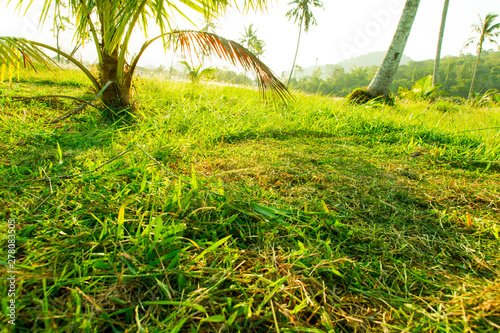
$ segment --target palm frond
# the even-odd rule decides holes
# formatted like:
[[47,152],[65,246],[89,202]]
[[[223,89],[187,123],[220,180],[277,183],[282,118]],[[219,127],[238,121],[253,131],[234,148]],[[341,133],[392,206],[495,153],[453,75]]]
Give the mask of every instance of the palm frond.
[[[492,32],[495,31],[499,30],[500,28],[500,22],[498,23],[497,23],[491,26],[491,28],[490,26],[488,30]],[[498,34],[497,32],[496,34]]]
[[244,70],[253,72],[256,76],[259,88],[265,97],[267,91],[273,91],[278,97],[284,101],[291,99],[292,95],[284,84],[278,79],[270,68],[257,58],[254,54],[244,47],[236,42],[224,38],[212,33],[189,30],[185,30],[181,31],[177,30],[163,35],[158,36],[144,43],[140,51],[132,62],[130,70],[132,74],[140,57],[148,46],[155,40],[168,36],[175,39],[182,53],[193,59],[193,53],[198,56],[197,48],[207,50],[210,56],[214,55],[223,60],[227,61],[235,66],[241,66]]
[[462,49],[462,50],[469,47],[471,45],[475,43],[477,38],[475,37],[471,37],[469,38],[468,38]]
[[98,81],[90,71],[80,62],[73,57],[62,51],[56,48],[46,44],[33,41],[30,41],[31,44],[38,47],[42,47],[54,52],[62,56],[75,65],[90,79],[93,84],[95,88],[99,90],[101,86]]
[[239,65],[246,71],[251,71],[256,75],[259,88],[264,94],[270,90],[276,93],[278,97],[285,101],[291,98],[291,94],[286,87],[275,75],[270,68],[257,58],[254,54],[244,47],[236,42],[224,38],[212,33],[208,33],[197,31],[188,30],[186,31],[175,31],[171,33],[178,36],[180,47],[182,52],[191,56],[195,47],[200,47],[209,51],[209,55],[214,55],[223,60],[227,61],[235,66]]
[[306,33],[312,25],[317,25],[317,22],[313,15],[311,8],[312,7],[324,8],[323,2],[319,0],[294,0],[288,4],[294,7],[287,12],[286,15],[287,18],[294,21],[294,23],[300,22],[303,26]]
[[40,50],[37,47],[33,42],[23,38],[4,36],[0,36],[0,63],[10,65],[16,65],[22,62],[25,68],[29,65],[33,67],[33,63],[38,63],[51,68],[55,66],[55,63],[46,55]]

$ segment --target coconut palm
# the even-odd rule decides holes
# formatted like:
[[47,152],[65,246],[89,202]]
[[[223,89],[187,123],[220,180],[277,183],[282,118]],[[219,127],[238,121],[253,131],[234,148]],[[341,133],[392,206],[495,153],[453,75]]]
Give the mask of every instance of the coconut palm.
[[294,0],[288,4],[296,6],[290,10],[286,13],[286,17],[290,20],[292,20],[296,23],[299,22],[299,32],[295,55],[292,67],[288,81],[286,86],[288,86],[293,75],[294,70],[299,48],[302,30],[306,33],[311,25],[316,25],[317,23],[310,8],[310,6],[321,8],[324,6],[323,2],[319,0]]
[[253,29],[253,24],[251,24],[247,27],[245,27],[245,33],[241,35],[244,37],[238,40],[242,44],[249,50],[254,54],[259,57],[263,55],[264,51],[265,42],[259,39],[258,38],[256,32],[257,34],[257,29]]
[[470,88],[468,98],[470,99],[472,96],[473,88],[481,55],[483,49],[483,45],[485,41],[493,43],[499,45],[497,39],[500,35],[500,22],[497,23],[495,22],[499,15],[494,13],[489,13],[483,20],[479,14],[479,24],[472,24],[472,30],[477,35],[472,37],[465,43],[464,48],[476,43],[477,58]]
[[439,73],[440,60],[441,56],[441,51],[444,34],[446,24],[446,20],[449,6],[449,1],[451,0],[445,0],[443,10],[441,23],[438,41],[437,51],[434,66],[433,77],[432,82],[433,86],[434,86],[438,85]]
[[193,85],[194,85],[204,78],[210,78],[213,74],[215,70],[215,69],[211,67],[205,68],[202,69],[203,64],[199,64],[198,66],[192,65],[191,65],[186,61],[181,61],[179,62],[185,66],[187,75]]
[[372,98],[380,96],[388,96],[390,87],[397,70],[407,42],[419,6],[420,0],[407,0],[399,23],[395,34],[383,62],[371,82],[366,91]]
[[[42,22],[49,12],[56,11],[66,1],[69,5],[70,16],[75,18],[75,41],[83,41],[90,35],[97,53],[99,74],[95,76],[81,63],[66,53],[48,45],[32,41],[33,45],[45,48],[59,54],[74,64],[83,71],[92,83],[96,91],[102,91],[101,100],[109,109],[122,110],[132,107],[131,84],[138,61],[149,45],[154,41],[161,40],[166,49],[170,41],[177,39],[180,50],[186,53],[195,53],[198,49],[208,50],[214,55],[226,60],[235,65],[239,64],[246,70],[253,70],[263,91],[271,89],[277,93],[279,97],[286,99],[289,95],[286,88],[268,67],[249,51],[238,43],[223,38],[213,33],[189,30],[173,30],[173,15],[187,16],[178,5],[188,6],[190,10],[202,15],[206,18],[214,18],[223,13],[226,7],[236,2],[229,0],[129,0],[125,1],[95,0],[45,0],[41,18]],[[146,41],[135,56],[129,57],[129,49],[133,32],[139,29],[146,34],[149,24],[153,23],[160,28],[160,35]],[[264,8],[267,0],[246,0],[244,10]],[[18,0],[18,8],[25,3],[31,4],[32,0]],[[112,82],[110,86],[104,89],[108,82]]]

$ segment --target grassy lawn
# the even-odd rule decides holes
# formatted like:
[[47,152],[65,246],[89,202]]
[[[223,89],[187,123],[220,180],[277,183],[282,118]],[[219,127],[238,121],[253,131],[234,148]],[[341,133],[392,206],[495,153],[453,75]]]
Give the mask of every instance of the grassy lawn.
[[[15,98],[42,95],[92,96],[89,85],[81,74],[69,70],[55,73],[23,73],[19,82],[0,84],[0,160],[1,250],[2,276],[7,275],[7,220],[16,220],[16,332],[498,332],[500,328],[500,111],[498,106],[475,107],[445,103],[428,104],[399,101],[392,107],[378,105],[350,106],[344,100],[296,94],[289,106],[264,102],[259,92],[245,88],[190,84],[142,78],[136,82],[137,111],[131,123],[117,124],[101,118],[94,107],[57,124],[48,123],[76,106],[72,100],[51,97],[20,101]],[[2,278],[2,325],[6,324],[8,281]]]

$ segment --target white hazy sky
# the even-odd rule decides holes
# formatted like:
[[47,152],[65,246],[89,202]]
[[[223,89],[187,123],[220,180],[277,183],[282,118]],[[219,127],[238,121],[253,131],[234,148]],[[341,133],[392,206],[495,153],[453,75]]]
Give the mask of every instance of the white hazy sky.
[[[313,66],[317,64],[332,64],[373,51],[386,51],[391,41],[406,0],[323,0],[325,9],[313,8],[318,24],[302,35],[297,64],[303,67]],[[285,14],[290,8],[288,0],[273,1],[268,11],[243,15],[235,9],[229,9],[224,17],[215,22],[220,26],[215,33],[230,39],[238,40],[243,32],[245,26],[252,24],[258,29],[257,36],[266,42],[265,53],[261,59],[278,74],[292,66],[298,34],[298,26],[286,19]],[[444,40],[442,55],[458,55],[466,39],[471,36],[471,24],[478,22],[478,14],[483,17],[490,12],[500,13],[500,0],[451,0]],[[422,0],[405,53],[415,61],[435,58],[437,40],[444,0]],[[9,36],[20,36],[55,45],[55,40],[50,30],[50,21],[40,30],[37,26],[42,0],[34,0],[34,5],[24,17],[14,12],[14,6],[0,5],[0,35]],[[170,66],[171,54],[164,52],[160,41],[145,52],[142,58],[141,65],[156,67],[160,65]],[[83,56],[87,61],[95,58],[90,45],[83,50]],[[143,37],[139,36],[133,43],[132,53],[140,48]],[[193,28],[185,22],[178,21],[179,28]],[[71,36],[67,33],[65,46],[70,49]],[[150,37],[155,35],[153,30]],[[493,48],[492,44],[486,47]]]

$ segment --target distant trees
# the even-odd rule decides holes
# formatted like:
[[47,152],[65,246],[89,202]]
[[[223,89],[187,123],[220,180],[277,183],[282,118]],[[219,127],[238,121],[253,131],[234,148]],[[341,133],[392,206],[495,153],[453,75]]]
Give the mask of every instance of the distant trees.
[[444,34],[445,29],[448,10],[449,6],[449,1],[451,0],[445,0],[442,15],[441,25],[438,39],[438,43],[435,61],[434,66],[433,77],[432,82],[433,86],[434,86],[438,85],[439,81],[439,70],[441,55],[441,51]]
[[[320,78],[302,75],[300,79],[292,78],[290,87],[308,92],[342,97],[346,96],[355,89],[365,87],[369,84],[371,79],[375,74],[378,68],[377,66],[353,68],[349,71],[344,71],[343,67],[338,65],[322,66],[323,74]],[[473,72],[476,56],[470,54],[459,56],[448,56],[441,59],[441,65],[439,71],[441,90],[452,96],[467,98],[470,86],[470,82]],[[390,92],[396,93],[401,89],[410,91],[418,80],[433,74],[434,60],[426,60],[424,61],[411,61],[406,65],[399,66],[391,86]],[[481,87],[481,92],[491,89],[496,89],[500,91],[500,52],[490,51],[483,51],[477,73],[475,86]]]
[[490,13],[486,15],[484,20],[479,15],[479,23],[473,24],[472,29],[476,35],[470,38],[464,46],[465,48],[476,43],[477,58],[468,96],[469,100],[471,98],[476,77],[478,66],[479,64],[484,42],[487,41],[499,45],[497,39],[500,35],[500,23],[495,22],[499,15],[494,13]]
[[293,75],[294,70],[299,48],[302,30],[304,30],[306,33],[311,25],[316,25],[317,23],[310,8],[310,6],[321,8],[324,6],[323,2],[319,0],[294,0],[288,4],[295,6],[285,14],[289,20],[293,20],[295,23],[299,22],[299,32],[295,55],[289,78],[287,83],[287,87],[288,86]]
[[232,84],[247,85],[254,86],[254,81],[244,74],[242,73],[237,73],[226,68],[222,68],[224,69],[215,69],[215,70],[212,77],[215,81],[228,83]]
[[370,97],[387,96],[392,82],[397,70],[407,42],[419,6],[420,0],[407,0],[397,29],[391,44],[382,64],[375,75],[367,89],[367,92]]

